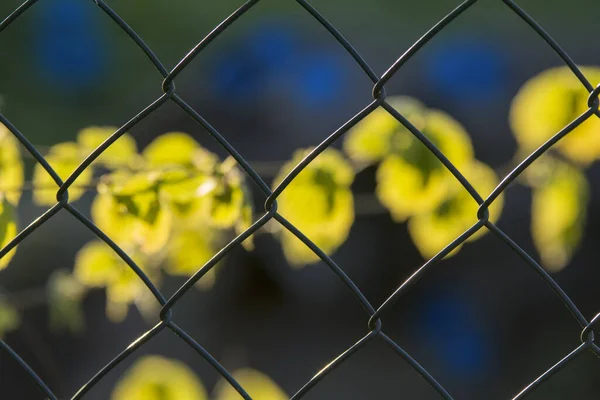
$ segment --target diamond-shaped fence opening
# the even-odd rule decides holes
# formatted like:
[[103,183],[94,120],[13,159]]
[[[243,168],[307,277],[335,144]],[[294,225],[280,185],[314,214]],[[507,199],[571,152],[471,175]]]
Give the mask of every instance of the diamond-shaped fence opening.
[[[583,352],[589,350],[600,356],[600,350],[594,341],[593,328],[600,319],[600,314],[588,321],[566,293],[534,259],[497,226],[488,220],[488,208],[498,197],[528,166],[552,147],[555,143],[589,118],[600,115],[598,110],[600,87],[594,88],[567,54],[534,19],[512,0],[502,0],[505,4],[538,34],[557,54],[590,93],[587,110],[527,157],[507,175],[487,198],[482,198],[463,175],[435,145],[407,119],[386,102],[385,85],[402,67],[413,56],[449,24],[478,1],[467,0],[445,16],[409,48],[380,76],[374,72],[367,62],[345,37],[312,5],[304,0],[295,0],[303,9],[320,23],[349,54],[373,83],[372,94],[373,100],[319,144],[302,160],[276,188],[272,189],[221,133],[177,93],[176,82],[178,76],[204,49],[255,5],[259,0],[247,1],[217,26],[170,70],[163,65],[155,53],[127,23],[102,0],[91,0],[120,27],[146,56],[163,78],[162,82],[156,82],[162,89],[162,95],[134,116],[88,156],[64,182],[23,134],[1,114],[0,119],[60,186],[57,192],[57,204],[24,229],[10,244],[0,251],[0,258],[63,208],[70,213],[122,258],[145,284],[160,304],[159,322],[104,366],[73,395],[72,399],[81,399],[116,366],[166,328],[197,352],[246,399],[250,398],[247,392],[219,362],[202,345],[177,325],[173,318],[172,310],[189,289],[234,248],[268,222],[274,220],[307,245],[342,282],[367,312],[364,317],[365,335],[340,354],[306,382],[291,398],[298,399],[308,393],[333,370],[345,362],[373,340],[381,340],[428,382],[441,398],[452,399],[451,394],[440,382],[385,332],[385,314],[408,288],[440,260],[480,229],[488,229],[526,262],[542,278],[568,309],[581,328],[581,344],[524,388],[516,394],[515,399],[524,398],[556,372],[568,367],[568,363]],[[337,264],[290,222],[277,212],[277,198],[304,168],[354,126],[378,107],[383,107],[433,153],[479,205],[476,223],[419,268],[381,304],[371,304],[358,287]],[[122,249],[69,202],[68,190],[89,165],[126,132],[170,100],[182,109],[233,157],[266,198],[263,212],[252,226],[225,246],[169,298],[165,297],[126,252]],[[0,347],[14,359],[40,388],[50,400],[58,398],[36,373],[8,344],[0,340]],[[0,33],[36,4],[37,0],[28,0],[0,23]]]

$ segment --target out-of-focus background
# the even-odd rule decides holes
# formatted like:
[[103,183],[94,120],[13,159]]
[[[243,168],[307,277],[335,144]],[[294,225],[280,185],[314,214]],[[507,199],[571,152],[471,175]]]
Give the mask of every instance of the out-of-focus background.
[[[355,62],[318,22],[293,1],[264,0],[243,16],[194,60],[176,80],[178,93],[225,136],[270,182],[278,167],[298,148],[317,144],[370,102],[372,84]],[[433,268],[383,316],[384,331],[411,354],[458,399],[507,399],[578,345],[580,329],[565,307],[530,267],[497,238],[489,234]],[[356,299],[323,263],[294,270],[287,265],[278,242],[267,234],[259,234],[253,253],[237,247],[225,262],[211,291],[192,290],[175,306],[173,319],[229,369],[252,367],[266,373],[290,395],[300,388],[310,377],[367,332],[367,318]],[[90,0],[42,0],[0,35],[0,91],[2,112],[36,145],[45,146],[74,138],[78,130],[89,125],[122,125],[160,95],[162,79],[144,55],[117,25]],[[510,163],[517,148],[507,122],[510,101],[527,78],[562,62],[545,42],[501,2],[481,1],[461,16],[413,57],[388,84],[387,93],[415,96],[428,105],[449,112],[466,127],[473,140],[477,157],[498,170]],[[26,240],[0,278],[3,291],[20,294],[25,310],[21,328],[5,338],[60,396],[68,396],[150,326],[135,310],[117,326],[105,319],[103,291],[92,292],[84,302],[86,328],[79,336],[49,332],[48,312],[36,288],[42,287],[52,270],[72,267],[75,253],[93,235],[69,214],[63,211]],[[313,1],[315,5],[354,45],[379,75],[418,38],[459,3],[444,1]],[[357,204],[357,218],[348,240],[333,257],[375,305],[380,304],[424,262],[408,236],[405,225],[394,223],[386,212]],[[199,41],[238,6],[240,1],[112,1],[106,1],[138,33],[170,69]],[[307,399],[435,399],[439,395],[382,341],[374,340],[307,394]],[[600,3],[594,0],[532,0],[521,3],[581,65],[600,65],[600,53],[594,40]],[[596,165],[587,171],[592,190],[584,241],[569,266],[554,277],[588,318],[600,311],[596,287],[600,280],[598,261],[600,170]],[[174,335],[165,330],[103,379],[87,397],[106,400],[119,377],[139,355],[152,353],[182,360],[194,370],[210,390],[219,377],[213,368]],[[530,399],[595,399],[600,388],[600,364],[592,354],[584,354],[535,392]],[[167,131],[184,131],[221,156],[226,155],[206,132],[171,102],[166,104],[130,131],[141,147]],[[531,192],[517,185],[507,191],[500,227],[527,251],[536,255],[529,232]],[[6,399],[42,399],[42,393],[8,355],[0,352],[0,390]],[[46,210],[33,205],[28,191],[18,208],[22,227]],[[374,169],[361,171],[353,187],[357,193],[373,193]],[[0,20],[20,5],[20,0],[3,0],[0,4]],[[184,280],[170,277],[163,287],[170,296]],[[88,212],[93,193],[79,201],[79,208]],[[264,200],[255,189],[258,209]]]

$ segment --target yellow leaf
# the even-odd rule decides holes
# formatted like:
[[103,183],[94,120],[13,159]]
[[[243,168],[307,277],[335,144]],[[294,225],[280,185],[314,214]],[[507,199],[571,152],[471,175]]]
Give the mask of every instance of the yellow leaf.
[[549,174],[541,185],[533,190],[532,213],[532,234],[534,243],[540,254],[543,266],[554,272],[561,270],[570,261],[582,238],[589,192],[588,183],[584,175],[579,169],[557,160],[553,160]]
[[[65,142],[53,146],[45,157],[47,161],[63,181],[68,178],[79,165],[83,161],[84,157],[80,147],[74,142]],[[33,184],[36,189],[33,193],[33,197],[35,202],[40,205],[53,205],[57,202],[56,198],[56,194],[59,188],[49,174],[40,164],[36,164],[34,168],[33,179]],[[93,174],[92,167],[87,167],[69,188],[69,201],[73,201],[79,199],[85,191],[85,186],[90,184]]]
[[[169,243],[167,250],[167,262],[164,268],[169,275],[189,277],[193,275],[200,269],[216,254],[217,250],[213,248],[216,231],[206,228],[204,229],[188,229],[181,231],[175,232]],[[198,281],[198,285],[202,288],[209,288],[214,284],[215,278],[215,267],[209,271]]]
[[142,154],[151,167],[180,166],[196,167],[201,171],[210,171],[216,164],[218,160],[216,156],[203,148],[188,134],[179,132],[170,132],[159,136],[150,143],[144,150]]
[[[379,161],[392,152],[394,138],[400,134],[410,134],[408,130],[395,118],[380,106],[358,123],[346,133],[344,144],[344,150],[352,160],[358,163],[369,164],[374,163]],[[416,100],[408,97],[393,97],[387,100],[391,105],[414,125],[421,129],[425,110],[424,106]]]
[[[390,147],[390,154],[383,159],[377,171],[377,184],[376,193],[380,201],[390,212],[394,221],[403,222],[410,216],[429,211],[439,205],[449,190],[448,183],[453,179],[451,174],[438,158],[421,142],[406,130],[398,130],[394,135]],[[436,110],[425,110],[420,114],[422,118],[419,122],[418,127],[423,134],[460,170],[471,162],[474,156],[470,139],[467,133],[461,125],[446,113]]]
[[[441,203],[431,211],[413,216],[408,223],[409,232],[414,243],[424,258],[428,259],[432,257],[458,237],[466,230],[477,222],[477,213],[479,205],[459,183],[453,178],[452,188]],[[485,164],[476,161],[464,171],[466,177],[482,197],[486,198],[496,186],[499,181],[493,170]],[[491,222],[496,222],[500,216],[503,205],[503,199],[502,194],[492,202],[489,209]],[[483,227],[466,241],[472,241],[477,239],[487,232],[487,228]],[[455,255],[462,246],[459,246],[447,256]]]
[[[94,162],[106,165],[109,168],[117,168],[134,164],[138,156],[137,151],[137,145],[134,138],[130,135],[126,133],[120,137],[105,150],[101,154]],[[77,140],[86,156],[93,151],[112,135],[119,128],[108,126],[93,126],[83,129],[78,133]]]
[[[332,254],[347,238],[354,219],[354,208],[353,197],[350,186],[354,177],[354,172],[348,163],[337,150],[328,149],[319,156],[302,171],[278,197],[278,211],[328,255]],[[284,253],[291,264],[297,266],[318,261],[318,256],[291,233],[285,229],[281,229],[279,235],[282,242]],[[308,150],[296,152],[293,160],[285,164],[275,179],[275,183],[280,182],[289,171],[304,157]]]
[[[141,302],[151,293],[144,283],[127,263],[118,256],[108,245],[99,241],[93,241],[84,246],[78,253],[75,260],[74,277],[85,286],[93,288],[95,287],[106,288],[107,302],[107,314],[113,322],[119,322],[126,316],[129,304]],[[147,267],[147,261],[143,255],[133,249],[129,248],[127,252],[133,260],[148,276],[156,284],[158,280],[157,272]]]
[[119,172],[107,177],[104,184],[99,187],[99,193],[92,204],[91,211],[92,218],[99,228],[120,246],[138,248],[145,253],[150,254],[156,253],[163,249],[167,242],[170,235],[173,220],[171,210],[162,204],[158,190],[158,186],[151,174],[145,173],[130,174]]
[[[0,249],[4,248],[7,245],[17,236],[17,219],[15,206],[6,199],[2,197],[0,200]],[[16,252],[17,247],[15,247],[0,259],[0,270],[6,268]]]
[[[575,119],[587,109],[587,101],[589,94],[567,66],[545,70],[525,83],[513,100],[510,112],[510,124],[518,143],[525,152],[529,153],[541,145],[547,140]],[[600,157],[600,120],[594,115],[559,141],[554,147],[570,159],[585,167]],[[585,66],[580,68],[594,87],[600,82],[600,67]]]
[[[239,235],[246,231],[253,223],[253,214],[252,205],[248,202],[242,206],[241,213],[234,226],[236,235]],[[242,242],[242,246],[248,251],[254,250],[254,245],[253,236],[251,235],[246,239]]]
[[205,390],[201,382],[190,368],[179,361],[155,355],[142,357],[126,372],[112,392],[111,400],[204,400],[208,398]]
[[240,217],[244,201],[244,194],[240,185],[235,186],[226,180],[222,179],[210,193],[207,199],[206,206],[208,210],[207,214],[212,225],[219,228],[228,228],[234,225]]
[[5,301],[0,301],[0,338],[4,337],[5,333],[16,330],[20,326],[21,320],[20,316],[16,308],[7,302]]
[[[253,399],[268,400],[286,400],[290,397],[269,377],[263,373],[253,369],[245,368],[233,372],[233,377],[246,391]],[[214,396],[215,400],[237,400],[241,398],[240,394],[225,380],[222,378],[215,388]]]
[[19,142],[14,136],[4,125],[0,124],[0,193],[4,193],[5,197],[16,206],[20,198],[24,180],[23,163],[20,152]]
[[117,279],[121,272],[120,264],[114,253],[105,243],[98,241],[92,241],[80,249],[76,255],[74,267],[74,275],[77,280],[87,287],[105,287],[109,284]]

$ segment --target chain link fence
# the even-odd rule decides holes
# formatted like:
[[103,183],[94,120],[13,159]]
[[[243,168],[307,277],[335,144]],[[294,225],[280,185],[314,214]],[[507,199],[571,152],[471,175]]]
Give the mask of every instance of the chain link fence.
[[[570,312],[581,328],[581,344],[515,395],[514,399],[526,398],[537,387],[585,351],[591,351],[600,357],[600,348],[594,341],[594,325],[600,318],[600,313],[588,321],[563,290],[537,262],[498,227],[488,220],[488,208],[509,185],[531,164],[561,139],[589,118],[600,117],[599,102],[600,87],[593,87],[569,56],[534,19],[512,0],[502,0],[505,4],[539,35],[565,63],[589,93],[587,110],[532,153],[507,175],[486,199],[481,197],[471,184],[434,144],[402,115],[386,102],[385,85],[403,66],[412,57],[436,35],[478,1],[467,0],[449,13],[419,39],[379,77],[364,59],[334,26],[306,0],[296,0],[301,7],[319,22],[350,55],[373,83],[372,101],[358,113],[332,133],[298,164],[273,191],[236,149],[201,115],[176,93],[175,79],[206,47],[260,1],[249,0],[219,24],[170,70],[165,67],[151,49],[127,23],[102,0],[91,0],[120,27],[146,56],[162,77],[162,95],[132,118],[89,155],[65,181],[61,179],[31,142],[4,116],[0,114],[0,120],[52,177],[58,186],[57,203],[18,234],[0,253],[1,258],[62,209],[70,213],[117,253],[147,286],[161,306],[160,322],[142,335],[101,369],[73,395],[71,399],[82,399],[109,372],[164,329],[170,330],[213,366],[237,391],[244,399],[251,399],[247,392],[219,362],[199,343],[176,324],[172,317],[172,309],[188,290],[235,247],[271,220],[275,220],[306,244],[339,278],[354,295],[365,311],[366,335],[330,362],[293,395],[292,399],[300,399],[332,371],[373,340],[382,340],[429,383],[443,399],[453,399],[452,395],[416,360],[383,331],[383,316],[410,286],[416,282],[435,264],[480,229],[488,229],[524,260],[544,281]],[[378,107],[384,108],[403,125],[436,156],[478,203],[477,222],[419,268],[379,306],[370,303],[355,284],[338,265],[293,225],[277,212],[277,198],[303,169],[347,131]],[[173,102],[190,116],[201,126],[235,159],[266,198],[263,214],[252,226],[225,246],[170,297],[166,298],[130,257],[89,219],[69,202],[69,189],[90,164],[127,131],[168,102]],[[52,390],[20,356],[4,341],[0,340],[0,347],[18,362],[49,399],[58,399]],[[0,32],[19,19],[38,0],[27,0],[0,23]]]

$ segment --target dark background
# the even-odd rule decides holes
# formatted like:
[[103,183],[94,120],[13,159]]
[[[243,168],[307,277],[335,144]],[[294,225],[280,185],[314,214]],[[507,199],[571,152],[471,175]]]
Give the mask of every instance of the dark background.
[[[370,102],[372,84],[344,49],[309,14],[293,1],[264,0],[240,19],[195,59],[176,80],[178,93],[223,134],[270,182],[277,166],[300,147],[317,144]],[[489,234],[464,247],[458,255],[437,264],[383,316],[384,331],[421,363],[457,399],[507,399],[579,345],[580,327],[535,272],[500,240]],[[192,290],[174,307],[174,320],[230,370],[247,366],[266,372],[291,396],[317,371],[367,333],[367,318],[356,299],[322,262],[296,271],[287,265],[277,242],[265,233],[256,236],[256,251],[249,253],[237,247],[218,274],[216,286],[207,292]],[[95,124],[122,125],[160,95],[162,78],[132,41],[90,0],[42,0],[0,35],[0,91],[2,112],[35,144],[42,147],[74,138],[79,128]],[[409,94],[456,117],[470,132],[478,158],[500,170],[511,162],[516,148],[507,120],[510,101],[524,81],[543,69],[562,64],[551,48],[501,2],[481,0],[431,41],[398,72],[387,85],[388,95]],[[151,326],[133,309],[124,323],[114,325],[105,318],[103,292],[92,292],[85,300],[86,330],[79,336],[49,332],[46,307],[29,294],[21,328],[5,338],[61,398],[70,396],[99,369]],[[312,2],[350,41],[380,75],[421,35],[459,3],[455,1],[316,1]],[[385,212],[360,208],[350,238],[333,257],[375,306],[381,304],[423,261],[408,236],[405,225],[393,223]],[[242,2],[181,0],[113,1],[107,2],[141,35],[169,69]],[[318,384],[306,399],[437,399],[434,389],[382,342],[376,339]],[[0,274],[0,286],[9,293],[34,293],[57,268],[71,268],[75,252],[93,235],[67,212],[61,212],[22,243],[10,267]],[[600,3],[594,0],[533,0],[520,2],[580,64],[600,64],[596,30]],[[600,173],[597,165],[587,171],[592,190],[584,241],[569,266],[554,277],[589,319],[600,310],[598,257]],[[211,391],[218,377],[209,364],[166,329],[104,378],[86,397],[105,400],[122,372],[141,354],[160,354],[187,362]],[[531,399],[597,399],[600,388],[600,361],[586,352],[531,395]],[[205,146],[225,156],[208,134],[171,102],[131,129],[141,148],[160,133],[176,130],[190,132]],[[529,233],[531,191],[516,185],[508,190],[499,227],[537,258]],[[44,396],[10,356],[0,352],[0,389],[3,399],[40,399]],[[19,208],[23,227],[46,210],[32,204],[30,192],[25,194]],[[361,173],[354,184],[357,193],[373,193],[373,169]],[[21,4],[18,0],[0,2],[0,20]],[[162,289],[170,296],[184,280],[169,278]],[[90,192],[78,202],[80,209],[89,211]],[[255,189],[258,208],[265,201]]]

